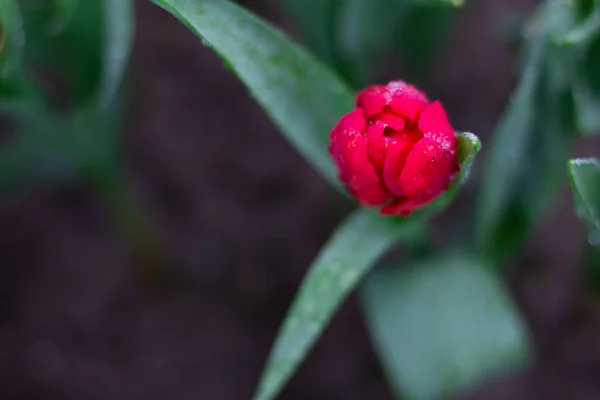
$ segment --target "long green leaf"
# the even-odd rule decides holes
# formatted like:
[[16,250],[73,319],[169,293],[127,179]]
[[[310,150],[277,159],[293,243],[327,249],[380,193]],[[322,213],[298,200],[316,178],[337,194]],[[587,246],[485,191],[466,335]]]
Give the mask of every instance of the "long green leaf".
[[600,293],[600,160],[593,158],[588,159],[578,159],[570,160],[568,164],[568,174],[573,194],[576,213],[585,223],[588,229],[588,239],[584,246],[582,261],[582,272],[586,286],[595,294]]
[[102,63],[102,70],[98,93],[98,99],[102,108],[105,108],[109,106],[121,83],[129,60],[129,56],[133,45],[134,33],[134,5],[132,0],[103,0],[103,5],[104,17],[103,21],[104,29],[104,49]]
[[432,66],[436,55],[443,45],[454,16],[457,10],[452,7],[437,7],[430,4],[422,5],[404,5],[405,9],[410,7],[406,15],[399,24],[395,25],[395,49],[402,58],[403,65],[406,69],[409,79],[416,82],[425,80]]
[[171,13],[204,40],[205,44],[211,46],[231,67],[284,134],[317,171],[334,187],[341,188],[335,168],[327,151],[330,131],[340,117],[352,109],[353,94],[334,74],[301,49],[288,40],[283,34],[252,14],[227,0],[151,0]]
[[493,136],[491,151],[486,160],[478,206],[477,223],[477,236],[480,247],[487,255],[499,260],[513,253],[523,241],[533,225],[543,214],[559,190],[562,175],[561,160],[566,163],[571,123],[566,94],[569,86],[556,77],[569,74],[550,61],[550,56],[555,56],[555,47],[548,38],[550,29],[563,22],[557,17],[564,13],[564,3],[551,1],[532,25],[531,41],[526,49],[525,65],[522,77],[511,101]]
[[590,232],[589,241],[593,246],[600,246],[600,163],[598,159],[576,159],[569,161],[568,169],[571,186],[574,195],[576,210],[579,217],[587,223]]
[[101,76],[103,49],[103,22],[104,18],[103,7],[104,0],[73,0],[65,3],[45,2],[38,2],[24,3],[22,7],[24,24],[27,41],[26,51],[28,60],[40,70],[58,78],[63,87],[62,94],[70,105],[79,105],[91,101],[98,86]]
[[345,0],[340,8],[336,33],[336,49],[338,53],[338,67],[356,87],[361,87],[369,83],[372,69],[378,57],[393,44],[395,26],[402,24],[414,5],[406,2],[399,2],[395,0]]
[[508,219],[510,205],[519,194],[514,182],[523,174],[527,172],[523,167],[527,161],[527,150],[532,140],[535,118],[535,91],[539,77],[545,42],[545,38],[541,37],[534,44],[531,55],[521,81],[506,113],[494,134],[490,152],[484,169],[483,182],[479,204],[478,225],[478,237],[485,249],[495,245],[498,240],[494,235],[498,236],[503,235],[499,231],[504,220]]
[[303,40],[313,53],[316,56],[330,67],[335,69],[337,61],[337,45],[336,30],[339,11],[345,0],[279,0],[286,10],[293,14],[294,20],[298,24],[301,34]]
[[600,97],[596,96],[589,86],[584,83],[579,83],[572,88],[572,92],[575,108],[575,123],[577,131],[584,137],[589,137],[600,133]]
[[20,67],[22,59],[22,49],[24,45],[24,35],[22,31],[22,24],[20,12],[17,3],[13,0],[3,0],[0,3],[0,95],[2,95],[2,88],[7,84],[3,81],[7,79],[11,79],[11,75],[15,73]]
[[[67,75],[72,71],[81,78],[87,74],[87,56],[74,55],[66,60],[52,60],[74,44],[75,37],[84,26],[72,18],[83,18],[96,6],[102,6],[103,15],[99,16],[102,27],[97,26],[93,21],[88,35],[96,35],[99,40],[102,31],[105,36],[100,48],[95,49],[101,57],[93,68],[98,70],[98,75],[91,80],[85,98],[96,101],[79,103],[71,113],[55,113],[52,107],[22,98],[0,104],[5,113],[15,118],[19,131],[15,138],[0,149],[0,192],[4,193],[14,187],[45,182],[65,182],[92,172],[96,175],[113,171],[118,166],[119,141],[120,133],[118,126],[121,119],[122,103],[122,92],[118,92],[128,60],[133,40],[133,4],[131,0],[85,0],[83,6],[80,0],[64,0],[58,3],[28,5],[26,14],[32,41],[40,41],[31,45],[30,56],[39,61],[48,61],[52,66],[61,67],[72,61],[62,72]],[[45,44],[50,46],[42,51]]]
[[369,211],[360,208],[346,220],[336,231],[321,251],[304,280],[283,324],[266,366],[260,385],[254,399],[259,400],[273,399],[279,392],[303,360],[341,303],[354,288],[373,264],[397,241],[402,237],[408,238],[418,232],[419,224],[412,223],[398,224],[389,219],[375,216]]
[[443,0],[406,1],[384,0],[279,0],[292,13],[300,27],[301,34],[309,47],[317,56],[335,70],[347,81],[358,88],[368,84],[372,75],[372,70],[384,52],[390,50],[395,43],[409,72],[410,77],[422,78],[429,67],[432,56],[437,49],[442,35],[449,25],[452,8],[445,5],[458,2]]
[[520,368],[529,357],[530,350],[526,330],[498,276],[482,261],[468,257],[450,255],[443,258],[429,259],[408,267],[377,269],[367,278],[361,292],[366,317],[373,342],[389,381],[400,398],[414,400],[430,400],[452,395],[497,374]]
[[429,218],[446,207],[456,195],[459,188],[466,180],[475,156],[481,148],[480,142],[472,133],[458,134],[459,157],[461,173],[450,189],[433,203],[414,213],[410,218],[402,219],[380,217],[364,210],[356,211],[335,233],[329,242],[325,244],[304,280],[283,324],[267,362],[255,400],[270,400],[276,396],[306,356],[339,306],[360,281],[363,276],[388,248],[398,241],[407,242],[419,237]]
[[432,6],[444,6],[461,7],[465,5],[467,0],[412,0],[413,2],[425,5]]

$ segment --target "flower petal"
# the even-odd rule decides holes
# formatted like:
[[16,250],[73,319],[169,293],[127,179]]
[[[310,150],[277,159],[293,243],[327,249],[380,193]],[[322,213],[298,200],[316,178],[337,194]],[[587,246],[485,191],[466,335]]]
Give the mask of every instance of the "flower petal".
[[415,121],[423,110],[428,106],[428,99],[425,94],[420,91],[413,86],[409,85],[402,81],[392,81],[387,86],[389,93],[389,99],[387,104],[397,113],[413,121]]
[[398,141],[394,143],[389,143],[384,165],[383,176],[384,181],[389,191],[399,197],[403,197],[405,194],[402,186],[401,179],[402,173],[410,153],[413,148],[414,144],[413,142],[403,141]]
[[418,124],[419,129],[423,132],[424,136],[433,138],[440,143],[443,148],[447,149],[456,147],[456,138],[454,132],[443,107],[439,101],[435,101],[428,106],[422,113],[419,119]]
[[404,130],[406,126],[406,118],[395,113],[390,110],[386,109],[376,116],[377,121],[380,121],[386,125],[394,130],[399,132]]
[[340,135],[363,134],[366,128],[366,120],[361,109],[355,108],[354,110],[348,113],[342,117],[332,131],[330,137],[333,142],[335,136]]
[[412,199],[422,201],[428,201],[434,198],[442,191],[447,189],[451,180],[454,176],[456,165],[456,159],[455,152],[445,150],[432,138],[425,137],[416,144],[407,158],[405,166],[402,173],[401,180],[402,187],[406,196]]
[[389,139],[383,136],[385,129],[385,124],[379,121],[376,121],[367,127],[366,137],[369,142],[369,155],[374,165],[379,169],[383,169],[386,155],[388,147]]
[[387,102],[387,98],[386,96],[388,92],[385,86],[371,86],[358,94],[356,103],[357,107],[363,109],[366,117],[369,118],[374,115],[382,111]]
[[[361,204],[372,206],[385,204],[388,200],[389,194],[378,175],[369,155],[368,151],[369,141],[356,127],[360,127],[359,119],[353,121],[354,116],[348,114],[346,121],[341,121],[331,134],[331,144],[329,150],[338,168],[340,179],[346,186],[348,190]],[[363,119],[361,110],[357,109]]]

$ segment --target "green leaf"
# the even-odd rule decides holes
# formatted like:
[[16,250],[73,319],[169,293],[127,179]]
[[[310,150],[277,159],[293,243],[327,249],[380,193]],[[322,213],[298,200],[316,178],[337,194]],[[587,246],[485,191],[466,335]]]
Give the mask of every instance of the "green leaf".
[[330,131],[342,115],[350,111],[353,106],[353,94],[334,74],[289,40],[281,33],[251,13],[226,0],[151,0],[171,13],[204,40],[205,44],[211,47],[227,62],[286,137],[309,162],[332,186],[341,189],[336,170],[327,151]]
[[575,122],[577,131],[584,137],[589,137],[600,133],[600,97],[596,96],[590,88],[583,83],[575,85],[572,89],[572,92],[575,109]]
[[428,400],[449,396],[478,384],[484,379],[522,367],[530,353],[526,330],[519,316],[499,278],[488,265],[479,260],[461,256],[448,256],[443,258],[425,260],[409,267],[376,269],[366,280],[361,292],[366,318],[374,345],[390,383],[400,398],[414,400]]
[[412,0],[413,2],[425,5],[432,6],[443,6],[462,7],[466,4],[466,0]]
[[403,24],[410,11],[415,6],[409,3],[392,0],[373,0],[369,1],[357,0],[345,0],[340,8],[336,33],[336,48],[339,54],[339,59],[337,67],[356,87],[362,87],[369,83],[373,66],[378,57],[393,44],[395,26]]
[[[101,174],[101,170],[112,171],[118,166],[119,142],[119,124],[122,107],[122,92],[118,92],[128,60],[133,38],[133,3],[129,0],[86,0],[85,7],[101,6],[104,13],[101,17],[102,29],[97,27],[91,30],[100,36],[100,30],[105,34],[101,48],[95,49],[101,54],[102,66],[98,58],[98,75],[90,81],[89,92],[85,97],[95,102],[79,104],[72,112],[59,113],[45,104],[21,98],[4,100],[0,105],[5,114],[14,118],[19,131],[14,138],[0,149],[0,191],[4,192],[18,186],[48,182],[63,182],[92,173],[96,175]],[[55,58],[73,44],[74,36],[83,25],[78,21],[70,19],[85,17],[89,9],[80,7],[79,0],[63,0],[62,2],[32,5],[27,9],[28,23],[39,22],[34,28],[30,26],[31,40],[41,41],[31,44],[30,52],[35,55],[53,58],[51,51],[56,51]],[[74,72],[78,76],[83,76],[88,72],[76,70],[87,68],[85,63],[79,64],[75,63],[62,72]],[[51,47],[38,53],[45,44]],[[73,24],[79,28],[74,30]]]
[[22,58],[22,49],[24,45],[24,36],[21,27],[22,24],[20,12],[17,3],[13,0],[3,0],[0,4],[0,95],[2,95],[3,87],[7,83],[3,82],[8,79],[20,69]]
[[579,45],[587,43],[590,41],[600,33],[600,8],[596,8],[585,20],[585,21],[568,32],[563,39],[564,43],[568,45]]
[[397,241],[411,241],[419,237],[429,218],[446,207],[455,196],[460,185],[465,182],[475,156],[482,146],[474,134],[466,133],[458,136],[459,158],[462,172],[449,190],[429,205],[417,211],[410,218],[394,218],[377,216],[373,211],[358,210],[339,227],[330,240],[325,244],[304,280],[279,332],[265,368],[255,400],[270,400],[276,396],[306,356],[340,305],[374,263]]
[[322,249],[304,280],[286,317],[270,355],[257,392],[254,399],[259,400],[273,399],[279,392],[306,356],[341,303],[354,288],[373,264],[400,238],[408,238],[419,233],[420,225],[413,220],[407,220],[403,223],[396,223],[394,219],[379,217],[371,211],[360,209],[353,213],[336,231]]
[[[523,75],[507,109],[494,134],[490,153],[486,160],[479,199],[477,219],[477,236],[480,248],[489,256],[499,260],[514,252],[522,242],[534,223],[539,219],[559,190],[563,171],[560,167],[560,159],[566,162],[571,120],[565,88],[558,83],[545,61],[549,46],[547,34],[549,18],[533,23],[534,31],[526,53]],[[555,13],[563,12],[560,8],[553,9]],[[560,3],[549,3],[556,6]]]
[[[132,0],[103,0],[104,20],[104,46],[101,77],[98,92],[98,97],[99,105],[103,108],[109,107],[122,81],[128,63],[131,50],[133,45],[134,33],[134,5]],[[62,0],[65,1],[74,1],[72,0]]]
[[412,1],[380,0],[280,0],[288,10],[292,12],[300,28],[301,33],[310,49],[356,88],[363,87],[371,81],[373,67],[377,64],[379,58],[394,45],[399,49],[410,76],[422,78],[428,67],[439,44],[451,21],[451,7],[442,7],[455,2],[440,0]]
[[523,167],[527,162],[527,151],[534,139],[533,134],[535,123],[535,92],[540,73],[541,64],[545,46],[545,38],[540,35],[533,44],[525,70],[507,111],[493,134],[491,149],[484,166],[484,172],[478,208],[478,237],[482,245],[486,250],[494,246],[498,247],[498,236],[503,236],[503,222],[508,219],[510,203],[516,203],[520,194],[514,182],[527,171]]
[[436,55],[443,45],[454,16],[457,10],[450,7],[435,7],[431,5],[411,5],[405,17],[395,27],[395,46],[402,59],[402,64],[406,67],[408,80],[420,81],[425,79],[434,61]]
[[590,234],[589,239],[590,244],[596,246],[600,246],[600,162],[596,159],[575,159],[568,162],[568,172],[575,203],[577,213],[580,218],[585,221],[588,226]]
[[73,3],[65,4],[54,2],[39,2],[23,4],[22,9],[27,42],[26,51],[28,60],[36,69],[57,79],[63,89],[61,94],[70,105],[78,105],[91,101],[100,81],[103,52],[103,6],[104,0],[73,0]]
[[102,177],[113,173],[120,165],[120,146],[123,106],[123,96],[115,96],[109,107],[101,110],[91,108],[78,110],[67,115],[59,114],[43,108],[17,106],[12,109],[10,115],[15,120],[17,131],[12,140],[0,148],[0,197],[14,189],[31,185],[69,183],[76,179]]
[[317,57],[333,69],[336,69],[338,60],[336,34],[335,30],[337,26],[339,10],[343,4],[344,0],[279,0],[282,5],[289,11],[290,11],[299,27],[303,40],[313,53]]

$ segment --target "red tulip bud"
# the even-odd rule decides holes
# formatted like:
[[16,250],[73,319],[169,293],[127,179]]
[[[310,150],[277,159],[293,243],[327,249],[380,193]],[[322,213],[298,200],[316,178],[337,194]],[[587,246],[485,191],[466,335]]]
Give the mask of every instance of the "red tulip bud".
[[459,170],[456,138],[443,107],[438,101],[430,102],[424,93],[402,81],[394,81],[385,86],[372,86],[362,91],[357,97],[356,108],[341,119],[331,132],[329,151],[338,169],[340,178],[354,198],[363,205],[380,208],[380,214],[409,216],[413,210],[430,202],[447,189]]

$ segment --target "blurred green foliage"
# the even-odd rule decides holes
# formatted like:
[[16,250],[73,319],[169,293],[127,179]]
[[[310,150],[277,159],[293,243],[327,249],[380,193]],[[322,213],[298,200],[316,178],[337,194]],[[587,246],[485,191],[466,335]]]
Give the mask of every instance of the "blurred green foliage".
[[586,286],[590,288],[596,295],[600,294],[600,161],[597,159],[575,159],[568,162],[568,173],[574,200],[575,208],[577,214],[587,226],[587,240],[584,246],[582,271],[583,270]]
[[425,78],[436,51],[442,43],[454,10],[451,6],[461,5],[456,2],[440,0],[407,1],[387,0],[280,0],[281,4],[293,15],[300,30],[301,35],[312,52],[336,71],[354,88],[360,88],[371,82],[375,67],[387,55],[393,54],[402,60],[407,72],[406,80],[413,81]]
[[553,202],[564,178],[563,166],[567,159],[571,145],[577,134],[587,136],[600,132],[600,114],[597,109],[600,104],[600,92],[595,92],[593,82],[598,76],[592,70],[600,54],[592,48],[600,37],[599,32],[586,30],[586,35],[581,34],[582,27],[598,12],[597,2],[584,8],[583,2],[551,1],[541,5],[524,30],[522,75],[511,101],[494,134],[484,169],[477,218],[477,236],[480,247],[485,254],[494,259],[503,260],[514,255],[521,247],[531,229]]
[[470,388],[473,384],[497,375],[512,372],[526,364],[531,355],[525,328],[506,290],[493,269],[483,261],[469,254],[444,254],[430,257],[400,269],[393,265],[386,265],[371,273],[361,291],[365,314],[372,340],[392,387],[400,398],[427,400],[442,398]]
[[122,156],[122,128],[125,105],[124,78],[134,35],[133,0],[65,0],[31,1],[2,0],[0,7],[3,46],[0,61],[0,114],[10,122],[8,139],[0,145],[0,195],[6,195],[15,189],[43,185],[63,185],[83,182],[88,184],[115,219],[115,224],[132,248],[135,261],[145,272],[156,273],[164,261],[164,256],[139,208],[129,192],[123,175]]

